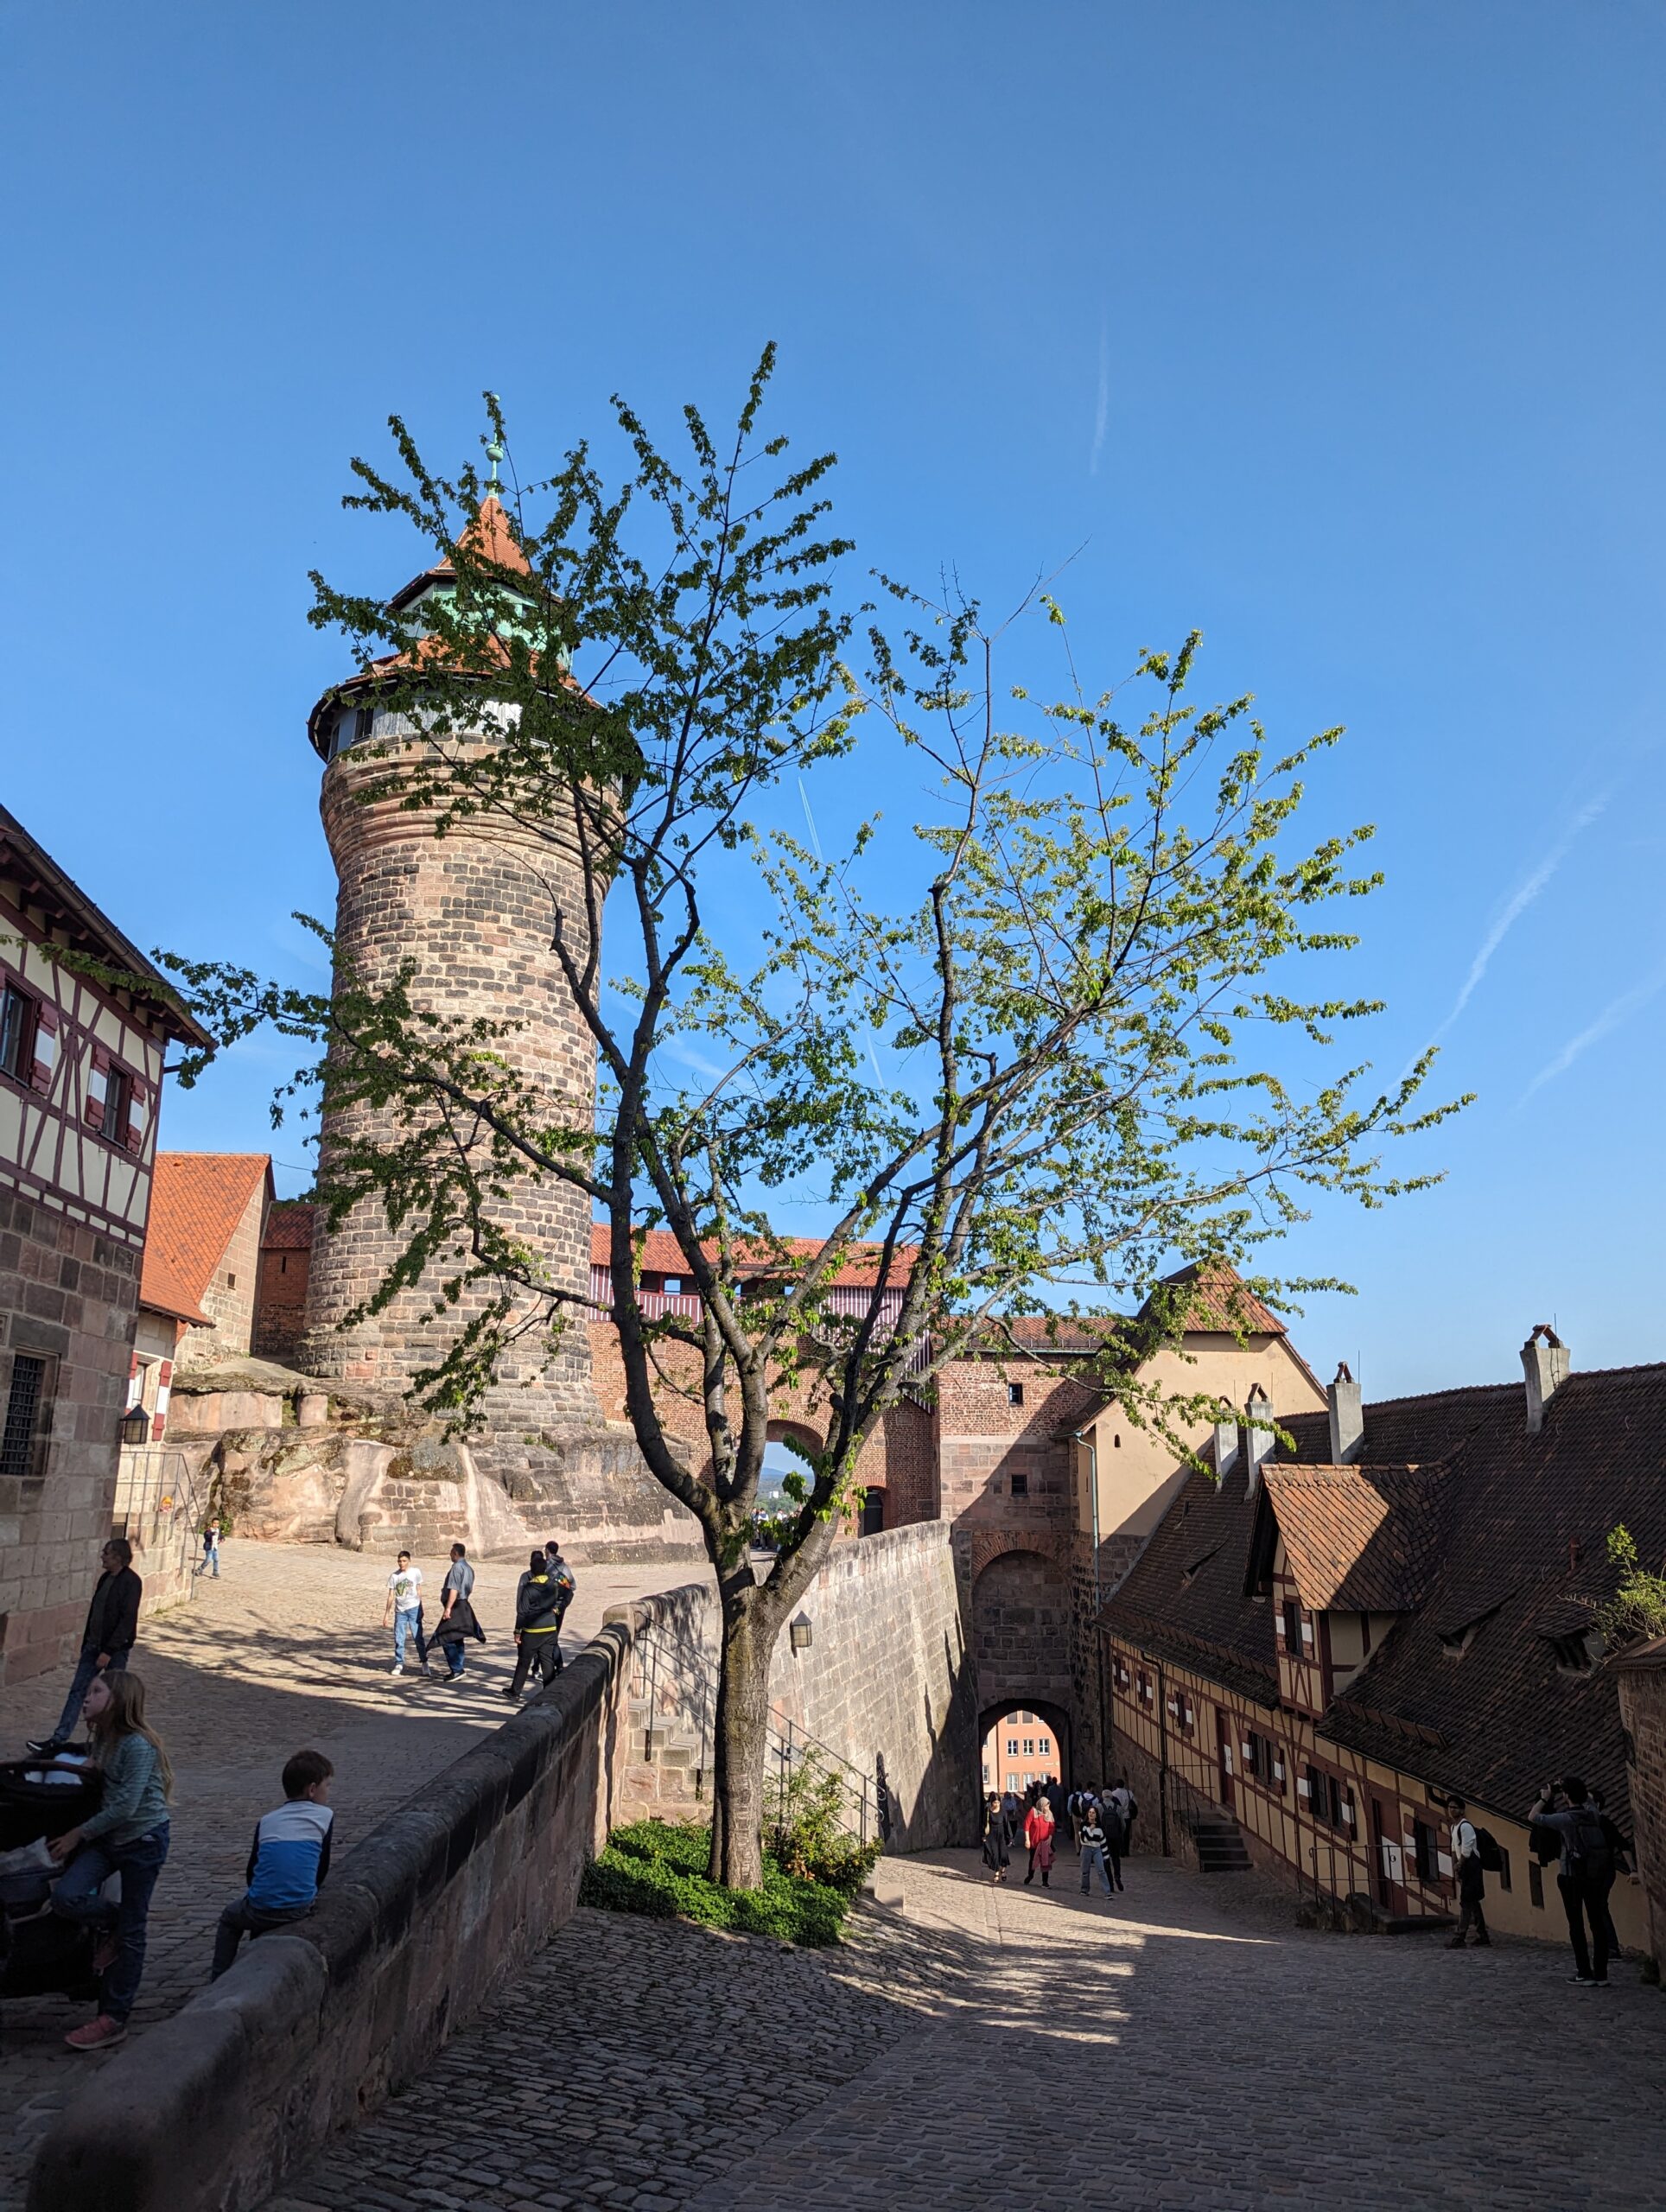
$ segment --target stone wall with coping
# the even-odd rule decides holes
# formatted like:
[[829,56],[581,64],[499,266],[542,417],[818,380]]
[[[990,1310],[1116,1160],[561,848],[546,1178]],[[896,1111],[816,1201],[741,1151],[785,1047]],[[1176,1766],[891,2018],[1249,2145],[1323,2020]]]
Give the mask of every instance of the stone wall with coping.
[[[508,1986],[525,1961],[573,1911],[582,1868],[619,1821],[651,1810],[704,1814],[689,1764],[663,1757],[709,1728],[709,1667],[716,1649],[718,1607],[705,1588],[692,1585],[618,1610],[546,1691],[430,1783],[346,1857],[308,1917],[248,1947],[230,1973],[101,2066],[52,2124],[31,2174],[27,2212],[175,2212],[181,2204],[251,2212],[327,2139],[416,2076],[455,2027]],[[869,1776],[882,1752],[899,1817],[893,1848],[970,1841],[976,1820],[976,1712],[949,1529],[926,1524],[836,1548],[803,1601],[813,1641],[795,1656],[784,1631],[771,1687],[779,1709]],[[658,1759],[645,1758],[651,1722],[661,1736]]]
[[626,1745],[625,1701],[631,1634],[614,1623],[569,1663],[550,1689],[424,1787],[420,1797],[383,1822],[343,1860],[308,1917],[249,1947],[230,1973],[104,2065],[53,2122],[31,2173],[28,2212],[175,2212],[181,2204],[250,2212],[327,2139],[419,2074],[456,2025],[499,1993],[575,1906],[582,1866],[601,1847],[613,1818]]
[[[893,1811],[892,1849],[920,1850],[975,1841],[977,1820],[977,1701],[951,1538],[945,1524],[928,1522],[834,1547],[796,1610],[810,1626],[809,1647],[795,1650],[785,1629],[774,1650],[770,1684],[772,1722],[779,1737],[809,1738],[871,1788],[882,1758]],[[699,1586],[607,1615],[633,1633],[631,1748],[623,1785],[631,1816],[706,1817],[721,1615],[715,1597]]]

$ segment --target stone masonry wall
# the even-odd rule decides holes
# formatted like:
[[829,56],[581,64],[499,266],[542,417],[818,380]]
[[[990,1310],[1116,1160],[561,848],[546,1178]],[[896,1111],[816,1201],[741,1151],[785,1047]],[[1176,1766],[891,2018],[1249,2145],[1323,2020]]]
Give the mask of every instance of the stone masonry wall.
[[0,1474],[0,1684],[9,1687],[72,1659],[78,1649],[103,1544],[111,1533],[119,1446],[118,1426],[125,1399],[137,1310],[139,1260],[137,1250],[10,1192],[0,1192],[0,1408],[7,1402],[15,1357],[21,1352],[49,1360],[49,1433],[23,1472]]
[[251,1349],[260,1269],[260,1248],[266,1207],[264,1181],[253,1193],[202,1296],[201,1307],[214,1324],[213,1330],[187,1329],[180,1346],[181,1359],[193,1365],[222,1356],[247,1356]]
[[1618,1669],[1622,1722],[1631,1739],[1629,1789],[1637,1866],[1646,1898],[1651,1954],[1663,1974],[1666,1975],[1666,1645],[1653,1655],[1653,1663],[1633,1663]]
[[252,1348],[258,1357],[287,1363],[296,1357],[304,1334],[310,1249],[308,1246],[264,1249],[261,1253]]
[[[797,1610],[811,1623],[811,1647],[795,1652],[785,1630],[773,1656],[770,1687],[773,1727],[785,1739],[788,1722],[872,1786],[882,1758],[894,1817],[890,1847],[915,1851],[972,1842],[977,1834],[977,1710],[950,1531],[940,1523],[924,1523],[834,1548]],[[624,1782],[633,1811],[705,1818],[720,1614],[715,1598],[698,1586],[652,1600],[653,1619],[640,1607],[610,1614],[636,1632],[637,1675],[633,1689],[633,1756]]]
[[27,2199],[29,2212],[176,2212],[182,2205],[251,2212],[334,2131],[350,2124],[424,2069],[452,2031],[513,1980],[521,1965],[573,1911],[583,1864],[600,1848],[614,1819],[629,1734],[624,1722],[630,1632],[614,1623],[566,1668],[553,1687],[442,1773],[347,1855],[308,1917],[246,1948],[231,1972],[95,2071],[56,2117],[37,2157]]
[[[325,771],[321,807],[339,880],[337,952],[363,985],[386,986],[406,961],[416,963],[411,999],[420,1008],[464,1022],[480,1017],[516,1025],[500,1047],[547,1103],[550,1117],[588,1127],[594,1109],[595,1046],[565,988],[550,943],[557,901],[570,931],[584,904],[570,844],[540,839],[493,817],[461,823],[438,839],[428,814],[400,811],[396,800],[364,801],[366,785],[387,775],[410,746],[387,742],[379,726],[374,752],[347,751]],[[311,1373],[352,1381],[401,1382],[435,1361],[436,1344],[464,1316],[428,1321],[430,1297],[422,1289],[402,1294],[385,1312],[344,1335],[335,1326],[378,1282],[396,1247],[379,1205],[366,1200],[332,1234],[319,1217],[311,1262],[304,1363]],[[539,1430],[596,1421],[585,1329],[578,1325],[553,1360],[540,1359],[535,1335],[506,1364],[487,1402],[493,1438],[482,1452],[506,1468],[535,1464]],[[589,1281],[589,1201],[582,1192],[550,1180],[517,1185],[504,1224],[531,1245],[559,1286],[585,1293]],[[359,1131],[393,1128],[367,1109],[330,1109],[327,1096],[321,1168]]]

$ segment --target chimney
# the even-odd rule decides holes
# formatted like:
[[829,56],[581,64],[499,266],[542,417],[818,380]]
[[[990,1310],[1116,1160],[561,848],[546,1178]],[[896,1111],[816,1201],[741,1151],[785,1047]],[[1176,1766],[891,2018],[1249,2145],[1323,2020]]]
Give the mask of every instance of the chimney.
[[1525,1377],[1528,1433],[1538,1433],[1543,1426],[1546,1407],[1557,1389],[1567,1380],[1571,1365],[1569,1351],[1548,1324],[1536,1325],[1520,1352]]
[[1273,1403],[1258,1382],[1253,1386],[1246,1405],[1245,1450],[1246,1455],[1246,1497],[1253,1497],[1258,1489],[1261,1466],[1270,1452],[1275,1440],[1271,1427],[1274,1417]]
[[1339,1363],[1335,1378],[1327,1389],[1331,1463],[1335,1465],[1349,1465],[1359,1459],[1363,1446],[1363,1414],[1361,1387],[1352,1377],[1346,1363]]
[[1214,1427],[1214,1463],[1218,1480],[1224,1478],[1237,1462],[1239,1447],[1239,1429],[1236,1419],[1217,1422]]

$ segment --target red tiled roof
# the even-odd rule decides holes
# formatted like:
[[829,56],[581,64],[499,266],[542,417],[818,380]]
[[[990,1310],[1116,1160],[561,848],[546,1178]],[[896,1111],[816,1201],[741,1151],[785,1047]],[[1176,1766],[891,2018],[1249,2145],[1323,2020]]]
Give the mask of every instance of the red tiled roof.
[[[677,1238],[669,1230],[652,1230],[639,1233],[642,1249],[640,1266],[644,1273],[685,1277],[690,1265]],[[878,1248],[870,1244],[853,1247],[853,1255],[831,1278],[832,1287],[868,1287],[875,1285]],[[591,1223],[591,1260],[594,1266],[607,1268],[611,1266],[611,1232],[607,1223]],[[905,1287],[918,1248],[900,1247],[893,1255],[887,1281],[887,1287]],[[794,1259],[808,1258],[822,1249],[822,1239],[784,1238],[779,1241]],[[755,1261],[741,1258],[741,1273],[760,1276],[771,1274],[778,1264],[771,1254],[760,1250]],[[716,1245],[708,1239],[701,1247],[709,1258],[715,1256]],[[873,1255],[865,1265],[861,1255]]]
[[315,1210],[311,1202],[302,1200],[276,1201],[270,1209],[262,1243],[262,1249],[283,1250],[309,1249],[314,1241]]
[[[532,574],[525,554],[512,535],[506,510],[495,496],[487,496],[457,543],[468,548],[472,554],[500,568],[525,576]],[[455,564],[448,557],[423,572],[395,594],[391,603],[395,608],[426,585],[454,580],[456,575]]]
[[1285,1545],[1287,1560],[1302,1603],[1312,1610],[1400,1612],[1419,1603],[1429,1573],[1433,1535],[1439,1525],[1440,1505],[1436,1481],[1421,1468],[1313,1467],[1269,1464],[1262,1470],[1267,1497]]
[[[1285,1326],[1277,1315],[1247,1288],[1232,1268],[1224,1262],[1195,1262],[1161,1279],[1163,1288],[1189,1287],[1192,1294],[1184,1308],[1184,1325],[1188,1331],[1198,1332],[1285,1335]],[[1148,1300],[1141,1313],[1149,1313],[1155,1299]]]
[[[1264,1469],[1266,1498],[1300,1497],[1312,1526],[1313,1588],[1343,1568],[1331,1602],[1370,1611],[1359,1590],[1380,1595],[1360,1483],[1408,1485],[1384,1522],[1384,1577],[1407,1574],[1414,1600],[1324,1715],[1320,1734],[1506,1814],[1525,1809],[1544,1774],[1569,1766],[1591,1780],[1625,1826],[1629,1781],[1612,1668],[1631,1656],[1576,1671],[1561,1663],[1556,1644],[1615,1585],[1605,1539],[1624,1522],[1651,1567],[1666,1557],[1666,1363],[1571,1375],[1554,1394],[1539,1433],[1529,1433],[1521,1382],[1365,1405],[1364,1448],[1381,1466],[1331,1471],[1326,1414],[1283,1417],[1298,1449]],[[1194,1473],[1102,1614],[1109,1628],[1230,1683],[1275,1685],[1275,1621],[1254,1592],[1258,1500],[1248,1498],[1241,1465],[1218,1483]],[[1413,1481],[1426,1480],[1440,1512],[1428,1514],[1427,1564],[1396,1555],[1417,1523],[1408,1499]],[[1341,1476],[1349,1502],[1314,1505],[1328,1471]],[[1186,1580],[1207,1540],[1220,1548]],[[1230,1651],[1230,1664],[1208,1658],[1209,1649]]]
[[200,1302],[251,1199],[270,1176],[269,1155],[161,1153],[156,1161],[140,1287],[140,1304],[194,1322],[208,1323]]

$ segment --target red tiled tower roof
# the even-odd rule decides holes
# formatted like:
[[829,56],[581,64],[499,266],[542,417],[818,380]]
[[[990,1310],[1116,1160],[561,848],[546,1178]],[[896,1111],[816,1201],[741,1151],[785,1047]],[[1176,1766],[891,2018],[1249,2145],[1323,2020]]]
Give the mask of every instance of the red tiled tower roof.
[[140,1290],[140,1304],[192,1322],[207,1325],[210,1318],[200,1309],[202,1299],[250,1203],[270,1173],[269,1155],[160,1153],[156,1160]]

